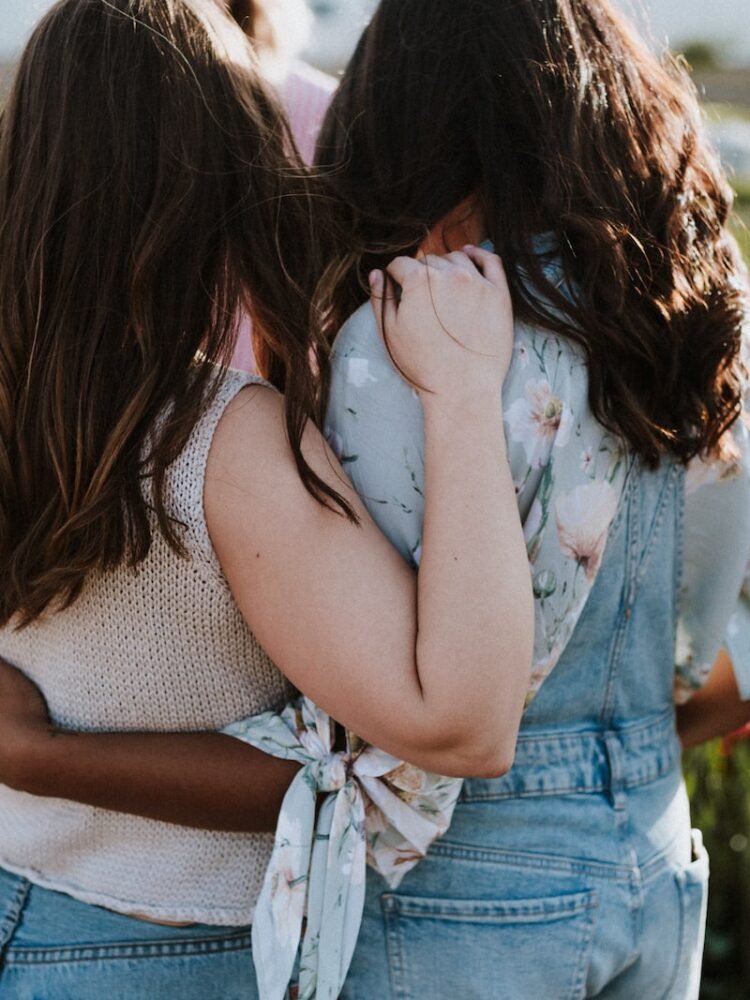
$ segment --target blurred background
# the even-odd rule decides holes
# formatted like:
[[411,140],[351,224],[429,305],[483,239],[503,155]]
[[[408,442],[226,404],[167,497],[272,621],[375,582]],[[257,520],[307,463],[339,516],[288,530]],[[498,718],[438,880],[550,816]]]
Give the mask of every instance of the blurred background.
[[[750,1000],[750,743],[741,744],[728,756],[718,743],[691,752],[686,759],[686,773],[692,800],[695,825],[703,829],[711,860],[712,872],[702,1000]],[[617,0],[636,19],[657,48],[666,45],[686,56],[703,101],[707,121],[738,196],[735,230],[750,262],[750,0]],[[305,57],[313,64],[334,75],[342,68],[378,0],[307,0],[314,16],[313,29]],[[0,101],[8,85],[16,56],[34,23],[53,0],[3,0],[0,9]]]

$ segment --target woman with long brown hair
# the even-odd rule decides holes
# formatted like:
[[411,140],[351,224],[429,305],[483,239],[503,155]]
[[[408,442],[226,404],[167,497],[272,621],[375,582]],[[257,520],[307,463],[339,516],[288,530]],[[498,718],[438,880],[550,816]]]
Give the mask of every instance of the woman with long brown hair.
[[[76,731],[212,729],[283,704],[298,684],[343,722],[392,752],[438,771],[496,774],[508,766],[528,678],[532,627],[530,590],[521,528],[496,404],[512,350],[513,320],[501,265],[494,255],[471,249],[447,262],[396,260],[388,271],[401,288],[399,302],[373,277],[398,361],[428,388],[429,536],[420,584],[373,524],[320,435],[328,366],[314,295],[326,242],[325,218],[275,101],[263,86],[248,39],[212,0],[61,0],[40,23],[24,53],[0,128],[0,653],[39,684],[56,721]],[[248,927],[270,853],[281,794],[298,769],[219,737],[252,763],[252,819],[234,812],[234,833],[214,834],[22,793],[6,767],[0,791],[0,993],[4,998],[173,997],[225,1000],[255,995]],[[248,303],[255,321],[256,357],[268,381],[227,371],[241,311]],[[482,480],[472,496],[473,520],[455,516],[464,504],[460,483],[478,466]],[[26,743],[16,760],[31,768],[35,751]],[[514,624],[510,630],[493,621],[498,607]],[[182,769],[187,792],[201,767]],[[457,652],[467,663],[463,677],[454,670]],[[456,372],[464,387],[458,395],[449,388]]]
[[[505,262],[519,327],[504,399],[508,446],[527,538],[537,611],[532,687],[511,772],[500,780],[466,781],[449,832],[393,893],[377,875],[370,879],[361,937],[343,997],[529,997],[697,998],[705,914],[707,864],[697,836],[691,845],[689,811],[680,769],[673,698],[682,703],[704,682],[722,642],[730,642],[744,698],[750,698],[747,633],[727,637],[748,559],[750,504],[740,415],[745,382],[741,340],[750,315],[745,271],[727,225],[733,195],[706,140],[693,87],[674,59],[660,63],[609,2],[601,0],[383,0],[342,79],[319,140],[319,162],[331,166],[330,188],[357,249],[343,261],[332,311],[343,321],[362,303],[362,277],[393,253],[446,252],[466,242],[490,241]],[[361,308],[336,342],[329,425],[354,483],[383,529],[405,554],[420,554],[421,420],[417,403],[396,375]],[[549,491],[573,470],[590,480],[549,503]],[[366,366],[375,378],[354,388],[346,372]],[[544,553],[552,537],[561,551],[556,565]],[[578,579],[563,572],[574,561]],[[594,582],[582,596],[581,578]]]

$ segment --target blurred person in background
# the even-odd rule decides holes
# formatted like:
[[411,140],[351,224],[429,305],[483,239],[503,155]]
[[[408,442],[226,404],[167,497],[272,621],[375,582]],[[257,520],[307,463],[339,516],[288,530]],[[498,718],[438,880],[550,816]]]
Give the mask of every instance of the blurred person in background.
[[[308,40],[312,18],[305,0],[229,0],[230,12],[252,41],[260,58],[265,77],[277,90],[284,106],[299,153],[306,163],[312,163],[317,136],[336,84],[334,79],[299,59],[300,54]],[[241,323],[232,365],[238,370],[256,371],[252,345],[252,323],[246,315]]]
[[305,162],[312,162],[318,133],[336,85],[334,79],[300,59],[300,54],[308,41],[312,22],[312,17],[305,0],[230,0],[230,12],[252,41],[258,53],[265,78],[277,88],[286,111],[299,152]]

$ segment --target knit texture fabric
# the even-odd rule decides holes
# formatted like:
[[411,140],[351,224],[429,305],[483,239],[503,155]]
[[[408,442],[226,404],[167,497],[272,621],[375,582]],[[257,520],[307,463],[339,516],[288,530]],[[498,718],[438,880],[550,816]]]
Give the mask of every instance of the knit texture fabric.
[[[155,529],[149,557],[134,570],[122,566],[110,573],[91,573],[81,598],[68,610],[51,613],[24,630],[0,629],[0,655],[20,668],[41,687],[57,725],[80,731],[213,731],[242,718],[282,706],[294,691],[250,633],[231,595],[210,541],[202,503],[206,465],[215,428],[227,405],[242,388],[261,380],[231,372],[195,427],[186,448],[168,472],[165,490],[169,514],[185,527],[182,536],[190,558],[181,558]],[[249,924],[273,845],[273,836],[199,831],[48,798],[37,798],[0,786],[0,866],[46,888],[62,891],[82,901],[160,920],[233,925]]]

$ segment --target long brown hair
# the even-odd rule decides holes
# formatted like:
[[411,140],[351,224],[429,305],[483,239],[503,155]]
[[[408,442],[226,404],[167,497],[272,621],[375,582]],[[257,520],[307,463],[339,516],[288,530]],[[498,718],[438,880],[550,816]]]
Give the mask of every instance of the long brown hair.
[[[340,219],[353,235],[356,250],[340,265],[341,280],[332,299],[332,317],[338,323],[365,299],[365,275],[397,253],[413,253],[429,231],[468,196],[479,194],[493,242],[503,258],[519,317],[562,333],[582,345],[589,359],[590,403],[596,415],[652,467],[668,452],[683,462],[714,449],[740,410],[743,371],[738,352],[747,304],[737,246],[726,228],[733,195],[704,136],[697,99],[685,72],[673,59],[660,62],[605,0],[382,0],[346,71],[322,130],[318,160],[329,170],[329,188],[338,202]],[[563,267],[564,283],[553,282],[545,265],[550,255]]]
[[239,28],[217,6],[182,0],[61,0],[39,24],[26,50],[0,124],[0,624],[30,622],[51,605],[66,606],[78,596],[89,571],[144,560],[152,540],[152,517],[172,546],[181,551],[180,526],[170,519],[162,493],[165,471],[180,452],[222,372],[212,364],[231,357],[240,307],[248,303],[256,321],[256,352],[262,372],[285,394],[288,437],[302,480],[317,499],[349,508],[307,465],[299,447],[306,420],[321,420],[328,357],[315,332],[319,322],[310,300],[320,272],[316,248],[326,251],[317,205],[279,109],[259,79],[250,46]]

